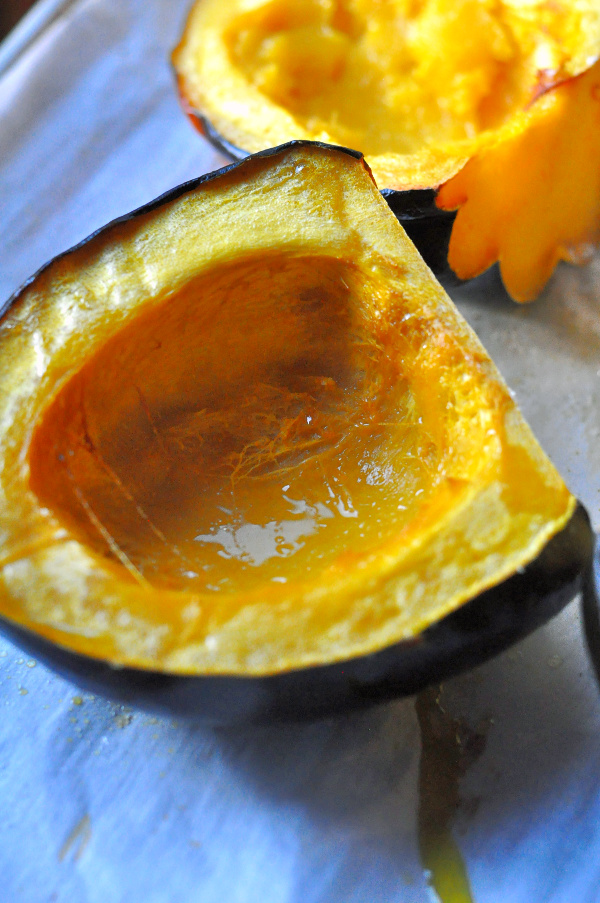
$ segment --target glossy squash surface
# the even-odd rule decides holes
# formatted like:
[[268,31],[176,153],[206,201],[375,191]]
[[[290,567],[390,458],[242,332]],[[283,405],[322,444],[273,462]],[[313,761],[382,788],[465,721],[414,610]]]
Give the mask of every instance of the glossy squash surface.
[[[490,359],[419,257],[379,193],[360,156],[337,148],[293,143],[190,183],[108,227],[53,262],[24,287],[0,321],[0,613],[7,619],[76,652],[124,666],[185,675],[270,675],[362,657],[413,638],[529,566],[573,524],[576,503],[532,436]],[[550,589],[564,600],[563,582],[552,579]],[[569,567],[569,587],[579,571]]]
[[[307,138],[354,147],[364,153],[380,188],[400,191],[435,188],[456,177],[441,203],[453,210],[472,196],[469,211],[454,232],[450,262],[461,279],[474,274],[500,258],[508,291],[518,300],[529,300],[540,291],[558,259],[581,260],[599,231],[600,201],[592,147],[582,170],[578,165],[590,129],[598,131],[598,81],[575,88],[563,86],[595,64],[600,52],[600,8],[595,0],[568,2],[465,0],[394,0],[268,0],[264,2],[197,0],[173,58],[183,105],[200,129],[235,157],[295,138]],[[571,162],[567,147],[572,140],[578,146],[577,164]],[[500,214],[492,204],[498,194],[506,200]],[[585,203],[579,198],[582,183],[587,186]],[[593,103],[582,110],[592,91]],[[548,247],[540,248],[540,232]],[[531,277],[517,275],[525,268]]]

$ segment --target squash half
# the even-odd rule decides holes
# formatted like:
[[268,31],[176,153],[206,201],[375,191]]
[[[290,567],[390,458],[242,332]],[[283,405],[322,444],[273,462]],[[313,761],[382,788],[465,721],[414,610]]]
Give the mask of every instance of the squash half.
[[478,661],[546,619],[573,595],[591,553],[590,524],[533,437],[487,354],[422,261],[383,200],[361,156],[335,147],[294,142],[186,184],[105,228],[43,268],[13,299],[0,322],[0,612],[11,635],[62,669],[143,704],[164,694],[214,715],[322,711],[406,691]]
[[[460,218],[452,239],[450,263],[460,278],[468,278],[500,259],[507,290],[517,301],[530,300],[539,293],[558,259],[580,262],[600,233],[600,197],[595,149],[600,97],[600,69],[596,65],[589,84],[573,88],[568,84],[595,64],[600,54],[600,7],[596,0],[546,2],[542,0],[298,0],[196,0],[173,58],[183,106],[200,130],[234,158],[297,138],[344,144],[364,152],[379,188],[401,191],[437,188],[457,176],[457,185],[446,192],[441,205],[455,209],[468,200],[468,213]],[[422,216],[427,218],[431,209],[428,195],[422,196]]]

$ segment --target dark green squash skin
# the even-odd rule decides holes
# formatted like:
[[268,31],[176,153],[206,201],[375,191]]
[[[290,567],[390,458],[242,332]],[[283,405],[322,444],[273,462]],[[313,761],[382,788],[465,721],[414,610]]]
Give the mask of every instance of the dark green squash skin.
[[[312,667],[264,677],[240,676],[182,676],[131,668],[114,668],[110,663],[67,650],[0,616],[0,632],[36,659],[88,690],[151,711],[222,724],[243,724],[323,717],[413,693],[483,662],[540,626],[559,611],[589,583],[593,557],[594,537],[586,510],[579,504],[571,519],[526,568],[469,601],[413,639],[398,643],[373,654],[333,664]],[[55,259],[60,259],[110,228],[163,206],[236,167],[245,165],[242,161],[183,184],[138,209],[110,223]],[[25,283],[4,305],[0,305],[0,318],[20,299],[22,293],[53,261],[49,262]],[[258,153],[256,157],[272,157],[288,147],[327,146],[318,142],[297,141]],[[362,154],[343,148],[335,149],[361,160]],[[600,663],[600,629],[598,625],[598,659]]]
[[469,601],[412,640],[403,641],[375,653],[350,660],[262,677],[200,676],[180,676],[129,668],[114,668],[108,663],[69,651],[1,618],[0,631],[28,654],[87,690],[149,711],[220,725],[237,725],[320,718],[362,708],[402,696],[414,694],[429,684],[437,683],[480,664],[522,638],[557,614],[583,587],[592,562],[594,538],[586,510],[579,504],[570,520],[525,569]]
[[448,263],[448,249],[456,212],[444,211],[437,207],[435,201],[436,189],[424,189],[405,191],[396,191],[392,189],[382,189],[381,193],[388,205],[423,258],[425,262],[445,287],[457,286],[462,282],[451,269]]
[[234,161],[239,161],[251,155],[248,152],[238,147],[223,137],[212,125],[208,119],[196,111],[186,107],[186,112],[195,128],[209,141],[214,148]]
[[[432,188],[403,191],[385,188],[380,192],[427,264],[437,277],[447,286],[457,285],[461,282],[448,265],[448,250],[451,232],[456,213],[442,210],[435,204],[436,190]],[[188,111],[188,115],[196,129],[219,151],[234,161],[241,161],[249,156],[248,152],[244,151],[221,136],[207,118],[194,111]]]
[[588,649],[597,680],[600,686],[600,535],[596,535],[594,556],[584,576],[582,599],[582,612],[585,635]]

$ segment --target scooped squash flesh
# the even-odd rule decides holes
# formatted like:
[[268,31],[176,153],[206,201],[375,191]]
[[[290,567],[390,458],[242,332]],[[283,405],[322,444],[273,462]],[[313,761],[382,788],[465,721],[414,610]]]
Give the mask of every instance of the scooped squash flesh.
[[496,2],[492,0],[422,0],[376,0],[272,0],[265,2],[198,0],[173,58],[183,95],[229,141],[250,153],[292,138],[310,138],[355,147],[365,154],[379,187],[403,189],[436,186],[473,153],[481,136],[500,127],[534,99],[541,79],[550,84],[585,71],[600,53],[600,9],[596,3]]
[[[505,272],[526,266],[532,271],[531,286],[509,278],[507,289],[518,301],[540,291],[558,259],[581,260],[584,243],[565,251],[564,234],[585,210],[576,209],[570,194],[579,195],[567,153],[556,157],[553,142],[529,140],[525,133],[521,142],[532,154],[514,154],[515,143],[554,102],[538,95],[588,70],[600,55],[600,7],[595,0],[565,3],[482,0],[384,0],[267,0],[263,2],[198,0],[191,12],[184,35],[173,56],[183,103],[197,126],[223,138],[228,148],[250,153],[297,137],[353,146],[364,153],[380,188],[400,190],[436,188],[458,174],[473,156],[480,161],[477,191],[483,199],[496,192],[516,202],[509,219],[471,204],[469,234],[457,227],[449,260],[459,276],[482,269],[471,264],[478,251],[478,235],[492,232],[489,244],[502,244]],[[564,146],[571,140],[584,147],[577,103],[555,102],[565,108],[561,120]],[[545,229],[550,247],[542,263],[534,237],[530,245],[528,233],[532,227],[534,235]],[[600,195],[595,188],[595,173],[586,195],[596,220],[600,219]],[[522,168],[532,177],[529,193],[518,188]],[[504,154],[496,148],[505,140],[512,149]],[[554,180],[551,193],[546,178],[550,171]],[[513,230],[514,218],[527,226]]]
[[417,254],[378,192],[360,157],[334,148],[290,145],[190,184],[109,227],[47,266],[20,292],[0,323],[0,614],[68,648],[118,664],[185,674],[268,674],[365,655],[414,635],[529,563],[574,514],[575,501],[533,438],[491,361]]

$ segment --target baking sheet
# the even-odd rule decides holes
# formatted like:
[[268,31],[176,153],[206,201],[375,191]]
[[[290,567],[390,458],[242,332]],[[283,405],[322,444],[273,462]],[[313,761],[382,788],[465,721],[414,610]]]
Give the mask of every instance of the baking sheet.
[[[419,860],[417,823],[420,738],[413,700],[402,700],[362,713],[312,724],[220,731],[152,718],[84,694],[0,640],[0,874],[3,900],[27,903],[348,903],[418,903],[435,899]],[[178,107],[168,57],[183,24],[188,0],[77,0],[47,7],[0,79],[0,302],[45,261],[111,219],[224,162],[191,128]],[[444,685],[442,705],[479,742],[460,783],[460,802],[453,828],[477,903],[549,901],[563,903],[600,901],[600,701],[583,645],[576,602],[548,626],[491,663]],[[583,270],[563,266],[536,304],[522,308],[508,300],[494,273],[451,293],[498,364],[540,440],[600,529],[600,259]]]

